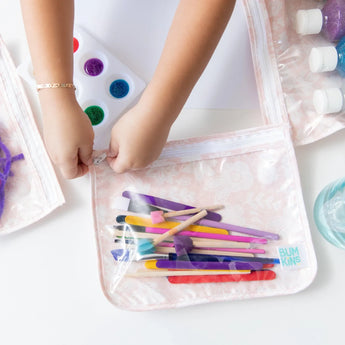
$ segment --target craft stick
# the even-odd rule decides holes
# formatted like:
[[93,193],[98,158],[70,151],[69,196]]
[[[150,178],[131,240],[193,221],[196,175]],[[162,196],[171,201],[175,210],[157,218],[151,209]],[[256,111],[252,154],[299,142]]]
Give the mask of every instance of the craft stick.
[[[241,253],[248,254],[246,253],[257,254],[264,254],[265,250],[261,249],[247,248],[231,248],[213,247],[207,246],[206,242],[203,247],[199,245],[192,248],[192,252],[198,250],[205,250],[219,253],[226,253],[228,252],[232,254],[230,255],[237,255],[237,253]],[[171,248],[174,247],[174,243],[164,242],[165,243],[160,243],[159,247]]]
[[201,261],[227,262],[231,261],[240,262],[260,262],[265,265],[280,264],[280,260],[277,258],[245,256],[220,255],[216,255],[200,254],[190,253],[187,255],[178,257],[175,253],[167,253],[138,255],[137,251],[130,251],[127,249],[120,248],[122,249],[114,249],[110,251],[116,261],[127,261],[131,259],[135,261],[146,260],[152,255],[154,255],[156,259],[158,257],[155,255],[160,255],[160,259],[174,260]]
[[[255,248],[250,248],[246,246],[248,244],[236,243],[235,241],[234,245],[228,245],[228,247],[219,247],[219,245],[205,241],[202,241],[193,243],[195,249],[215,250],[220,251],[227,251],[240,252],[258,254],[264,254],[266,250]],[[113,241],[116,243],[133,244],[137,244],[137,239],[144,238],[154,239],[158,235],[152,235],[144,233],[137,236],[139,237],[122,237],[120,236]],[[170,242],[161,242],[158,246],[165,247],[173,247],[176,245],[172,242]]]
[[261,270],[264,264],[256,262],[252,263],[232,262],[207,262],[203,261],[199,262],[194,261],[183,261],[155,260],[145,261],[145,267],[149,269],[161,268],[164,269],[193,269],[193,270],[197,269],[218,270]]
[[189,218],[183,222],[174,227],[153,240],[153,245],[156,246],[160,243],[162,242],[169,237],[174,235],[180,231],[186,228],[207,215],[207,211],[206,210],[202,210],[195,215]]
[[171,217],[175,217],[183,215],[189,215],[197,213],[203,210],[204,209],[208,211],[222,208],[224,206],[220,205],[213,205],[213,206],[194,208],[187,209],[176,211],[163,212],[163,210],[156,210],[151,212],[150,214],[152,223],[157,224],[164,222],[169,218]]
[[187,284],[210,283],[231,282],[252,281],[256,281],[273,280],[276,276],[275,272],[268,270],[262,271],[254,271],[249,274],[229,275],[222,275],[224,274],[218,275],[209,276],[203,275],[195,276],[189,275],[191,276],[169,276],[168,281],[173,284]]
[[[229,256],[236,257],[234,256],[249,257],[253,257],[255,256],[251,253],[241,253],[230,251],[232,252],[224,251],[208,250],[200,249],[195,249],[193,248],[190,253],[193,254],[216,255],[214,256]],[[172,253],[176,253],[175,248],[171,247],[156,246],[156,252],[159,253],[166,253],[164,254]]]
[[[188,231],[184,230],[177,234],[183,236],[196,237],[208,239],[223,240],[228,241],[245,242],[263,244],[267,244],[267,240],[268,239],[243,236],[236,236],[225,234],[210,233],[206,232]],[[149,227],[145,227],[146,232],[155,233],[163,233],[168,230],[163,228]],[[212,228],[210,229],[214,229],[216,228]]]
[[[140,202],[144,202],[151,205],[161,207],[165,209],[177,211],[187,209],[194,208],[194,206],[192,206],[176,202],[161,198],[145,194],[138,193],[129,191],[124,191],[121,196]],[[208,212],[206,218],[212,220],[216,221],[220,221],[221,219],[221,215],[217,213],[213,212]]]
[[165,212],[164,215],[165,218],[183,215],[187,215],[200,212],[200,211],[205,210],[209,211],[216,210],[223,208],[223,205],[211,205],[213,206],[200,207],[182,210],[177,211]]
[[[193,242],[193,246],[198,247],[202,247],[215,248],[219,247],[223,249],[225,248],[229,248],[233,249],[237,248],[241,248],[250,249],[250,243],[244,242],[227,241],[208,239],[200,239],[196,237],[190,236]],[[146,233],[139,233],[141,232],[135,234],[129,233],[124,232],[119,230],[113,229],[111,234],[120,238],[120,239],[114,241],[121,241],[121,239],[132,239],[134,242],[136,238],[149,238],[154,239],[161,235],[156,234]],[[163,246],[174,246],[173,242],[165,242],[160,244]],[[257,249],[259,250],[255,253],[263,253],[262,250]],[[178,236],[179,234],[174,235]]]
[[[118,215],[116,218],[116,222],[120,224],[124,224],[125,223],[130,225],[147,227],[156,228],[160,228],[171,229],[181,223],[177,222],[170,221],[159,224],[153,224],[151,220],[148,218],[141,217],[129,215]],[[221,234],[228,235],[228,231],[224,229],[208,227],[195,225],[191,225],[187,228],[188,231],[203,232]]]
[[[254,254],[250,253],[246,253],[231,251],[221,251],[209,249],[199,249],[193,248],[188,255],[193,254],[198,254],[215,256],[219,256],[223,257],[227,256],[232,257],[246,257],[253,258]],[[158,245],[157,246],[156,244],[154,253],[161,254],[176,254],[176,251],[174,247],[169,247]],[[129,250],[135,250],[139,247],[138,246],[133,244],[126,244],[126,249]],[[123,249],[123,245],[119,247],[115,249]],[[145,252],[139,252],[142,256]]]
[[[195,223],[197,224],[211,227],[224,229],[233,232],[235,232],[247,234],[252,236],[261,237],[273,240],[277,240],[279,239],[279,235],[275,233],[263,231],[255,229],[224,223],[206,219],[203,219]],[[180,217],[176,217],[176,219],[183,220],[189,219],[188,218],[188,216],[178,216]]]
[[[244,242],[262,244],[266,244],[268,239],[261,238],[242,236],[238,236],[228,235],[213,233],[204,232],[190,231],[183,230],[175,236],[185,236],[198,238],[198,240],[219,240],[239,242]],[[141,233],[146,233],[144,232],[155,234],[161,234],[167,231],[169,229],[151,227],[147,227],[134,225],[123,224],[125,225],[115,225],[112,227],[109,226],[108,229],[111,233],[114,233],[114,229],[130,233],[135,232],[136,234]],[[220,230],[219,228],[215,230]]]
[[[216,240],[202,241],[194,240],[194,239],[190,237],[191,238],[193,243],[193,247],[201,249],[201,248],[211,250],[235,249],[247,249],[251,248],[249,243],[244,243],[228,241],[220,241]],[[160,244],[160,245],[165,246],[174,246],[174,243],[165,242]]]
[[[183,230],[177,235],[193,237],[198,237],[207,239],[222,240],[226,241],[243,242],[265,244],[267,243],[267,239],[258,238],[252,237],[241,236],[237,236],[222,234],[204,232],[188,231]],[[146,227],[146,232],[155,233],[162,233],[168,230],[166,229],[158,228]]]
[[242,275],[249,274],[252,272],[249,270],[194,270],[196,271],[190,270],[169,270],[161,269],[159,270],[139,270],[135,272],[131,273],[126,273],[125,276],[128,277],[158,277],[179,276],[183,276],[204,275]]
[[218,252],[222,252],[241,253],[245,253],[260,254],[264,254],[265,252],[265,250],[264,249],[254,248],[233,248],[215,247],[208,247],[210,246],[200,247],[196,246],[195,249],[212,250],[214,250]]
[[[195,243],[193,241],[193,245],[195,245],[192,250],[200,250],[217,251],[218,254],[228,252],[232,255],[232,254],[243,253],[260,254],[264,254],[266,250],[257,248],[236,247],[236,244],[232,246],[226,247],[218,247],[215,243],[213,247],[210,243],[206,241],[202,243],[199,242]],[[135,244],[135,238],[131,238],[129,241],[123,238],[115,239],[115,243],[125,242],[125,244]],[[171,248],[175,247],[173,242],[161,242],[158,247]],[[138,236],[138,238],[151,238],[149,234],[143,233]]]

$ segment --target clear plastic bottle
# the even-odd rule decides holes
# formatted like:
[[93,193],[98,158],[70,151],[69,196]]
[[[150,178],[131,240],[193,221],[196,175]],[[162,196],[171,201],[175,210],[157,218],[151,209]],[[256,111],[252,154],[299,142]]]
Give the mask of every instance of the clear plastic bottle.
[[345,35],[338,43],[334,48],[334,46],[316,47],[312,48],[309,57],[309,65],[311,72],[315,73],[326,72],[337,70],[342,77],[345,77]]
[[314,205],[314,220],[320,232],[327,241],[340,248],[345,249],[345,177],[328,184],[319,194]]
[[324,89],[318,89],[314,91],[313,96],[313,104],[316,112],[321,115],[338,113],[345,111],[345,89],[341,88],[326,88]]
[[327,1],[321,10],[317,8],[308,10],[301,10],[297,11],[296,20],[296,30],[298,34],[305,35],[323,33],[328,40],[333,42],[338,40],[345,35],[345,0],[327,0]]

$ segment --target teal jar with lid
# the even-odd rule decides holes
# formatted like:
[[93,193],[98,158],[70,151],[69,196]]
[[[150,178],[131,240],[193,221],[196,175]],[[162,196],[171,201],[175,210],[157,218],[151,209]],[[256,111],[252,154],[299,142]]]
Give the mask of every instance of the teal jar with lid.
[[314,204],[314,219],[318,229],[325,239],[337,247],[345,249],[345,176],[329,184],[321,190]]

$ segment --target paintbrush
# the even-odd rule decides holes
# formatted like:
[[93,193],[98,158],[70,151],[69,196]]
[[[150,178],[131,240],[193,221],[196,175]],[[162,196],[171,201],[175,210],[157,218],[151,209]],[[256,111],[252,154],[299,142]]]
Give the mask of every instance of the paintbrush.
[[191,217],[186,220],[153,240],[147,239],[141,239],[138,244],[138,252],[141,254],[148,253],[152,252],[157,245],[169,237],[174,235],[180,231],[184,229],[195,222],[199,220],[207,215],[207,210],[203,210]]

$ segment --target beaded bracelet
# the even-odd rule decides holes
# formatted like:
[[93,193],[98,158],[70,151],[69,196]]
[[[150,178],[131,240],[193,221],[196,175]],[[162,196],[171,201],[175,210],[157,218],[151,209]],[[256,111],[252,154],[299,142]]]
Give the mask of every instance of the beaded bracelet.
[[37,91],[39,91],[43,89],[56,88],[73,88],[71,89],[76,90],[76,88],[74,84],[72,83],[46,83],[42,84],[37,84]]

